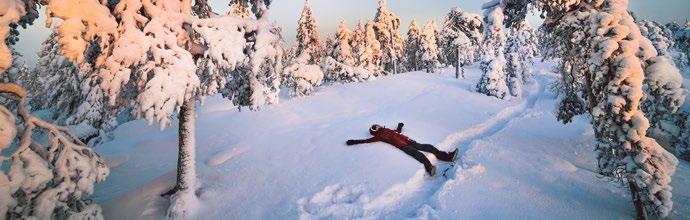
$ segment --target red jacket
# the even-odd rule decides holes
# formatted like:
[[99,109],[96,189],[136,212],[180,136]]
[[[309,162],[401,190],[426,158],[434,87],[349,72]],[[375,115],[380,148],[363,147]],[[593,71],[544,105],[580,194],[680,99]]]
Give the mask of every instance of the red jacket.
[[406,136],[401,134],[402,128],[402,123],[396,130],[392,130],[387,128],[380,128],[380,130],[374,134],[374,136],[368,139],[364,140],[354,140],[353,144],[371,143],[381,141],[392,145],[398,148],[404,147],[414,142],[415,141]]

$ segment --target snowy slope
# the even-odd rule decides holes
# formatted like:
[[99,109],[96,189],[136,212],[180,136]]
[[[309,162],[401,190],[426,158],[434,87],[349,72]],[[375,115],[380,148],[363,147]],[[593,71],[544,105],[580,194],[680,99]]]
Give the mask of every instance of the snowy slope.
[[[475,67],[467,70],[468,80],[453,79],[450,72],[441,75],[417,72],[385,77],[370,82],[322,87],[312,96],[286,100],[257,112],[237,111],[228,101],[214,97],[199,107],[197,125],[197,166],[200,183],[201,211],[194,217],[201,219],[277,219],[350,218],[383,219],[417,218],[426,219],[487,218],[554,219],[630,219],[634,211],[626,190],[600,178],[592,171],[596,168],[593,147],[593,134],[587,118],[580,117],[567,126],[555,121],[554,111],[555,101],[547,86],[554,76],[546,71],[549,67],[539,64],[536,82],[525,86],[525,97],[506,101],[472,92],[480,73]],[[149,127],[142,121],[135,121],[117,128],[115,141],[97,147],[98,152],[107,158],[113,169],[108,181],[96,186],[96,201],[103,205],[106,218],[121,219],[158,219],[162,217],[168,202],[157,195],[174,185],[177,135],[176,126],[161,132],[155,126]],[[404,133],[420,142],[433,144],[444,151],[459,146],[463,157],[460,166],[450,170],[451,178],[425,176],[420,164],[394,147],[380,143],[347,147],[344,143],[349,138],[367,138],[369,124],[380,123],[392,127],[398,122],[405,122]],[[690,164],[682,161],[673,182],[675,206],[670,218],[679,219],[690,214]]]

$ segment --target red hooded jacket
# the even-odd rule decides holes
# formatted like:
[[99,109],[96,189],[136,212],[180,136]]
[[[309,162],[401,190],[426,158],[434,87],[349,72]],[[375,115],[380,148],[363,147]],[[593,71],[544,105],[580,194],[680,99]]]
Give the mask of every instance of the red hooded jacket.
[[392,145],[398,148],[402,148],[414,142],[415,141],[406,136],[401,134],[402,128],[402,124],[399,124],[397,129],[393,130],[386,128],[381,128],[375,133],[373,137],[365,140],[354,140],[353,143],[354,144],[371,143],[381,141]]

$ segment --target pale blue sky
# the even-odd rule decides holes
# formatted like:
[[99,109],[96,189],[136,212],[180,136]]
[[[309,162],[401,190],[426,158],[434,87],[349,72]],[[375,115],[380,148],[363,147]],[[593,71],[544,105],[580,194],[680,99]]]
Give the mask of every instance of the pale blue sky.
[[[319,30],[323,35],[334,33],[340,20],[345,19],[351,28],[359,20],[365,21],[369,18],[373,18],[377,7],[377,0],[310,0],[315,15],[319,23]],[[453,7],[460,7],[465,11],[479,13],[481,4],[486,0],[388,0],[388,8],[399,16],[404,24],[401,33],[405,33],[410,22],[414,17],[420,25],[431,19],[435,19],[440,23],[443,16]],[[670,21],[685,22],[686,18],[690,18],[690,0],[630,0],[630,10],[636,13],[640,18],[655,20],[665,23]],[[269,14],[270,18],[283,27],[283,34],[288,42],[293,42],[296,24],[303,7],[304,0],[274,0]],[[46,16],[42,15],[30,29],[21,31],[20,41],[16,47],[27,59],[30,66],[34,65],[42,42],[50,33],[44,26]],[[227,0],[208,0],[216,12],[227,12]],[[539,19],[533,16],[530,20],[534,23],[538,23]]]

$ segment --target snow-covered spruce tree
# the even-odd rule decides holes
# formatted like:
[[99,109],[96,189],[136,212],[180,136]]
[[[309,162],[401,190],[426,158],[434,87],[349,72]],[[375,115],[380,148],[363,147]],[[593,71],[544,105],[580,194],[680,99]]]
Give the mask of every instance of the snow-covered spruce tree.
[[438,40],[441,53],[440,55],[446,63],[446,65],[453,65],[456,69],[456,78],[459,78],[461,74],[464,77],[463,65],[471,63],[475,60],[481,38],[481,32],[483,29],[483,23],[480,16],[476,14],[466,13],[459,8],[455,7],[445,17],[443,26]]
[[[15,83],[26,89],[31,89],[31,91],[36,91],[39,83],[37,77],[34,77],[33,72],[29,70],[29,68],[24,57],[11,47],[12,63],[9,68],[5,71],[5,74],[0,75],[0,83]],[[10,108],[16,107],[15,104],[18,104],[13,100],[6,97],[0,96],[0,105],[4,105]],[[36,95],[31,94],[27,99],[29,102],[34,101],[38,101]]]
[[[645,218],[647,214],[657,217],[666,217],[672,209],[670,181],[677,165],[677,159],[665,150],[653,139],[647,137],[648,121],[640,109],[643,96],[644,62],[656,56],[655,48],[644,38],[627,10],[628,0],[580,1],[555,2],[548,0],[532,1],[534,9],[546,12],[545,26],[553,33],[560,22],[583,18],[584,24],[580,27],[589,35],[578,35],[575,41],[561,41],[570,44],[579,44],[584,42],[595,53],[575,55],[579,59],[586,57],[589,70],[584,77],[587,81],[585,85],[589,102],[588,109],[591,115],[597,143],[596,149],[599,173],[622,183],[627,183],[632,195],[638,218]],[[510,7],[506,10],[509,26],[524,18],[530,1],[520,0],[507,0],[504,5]],[[570,33],[564,32],[559,34],[568,39]]]
[[519,23],[513,25],[510,29],[510,34],[507,40],[506,52],[505,56],[507,61],[506,70],[508,77],[507,82],[511,95],[516,96],[521,96],[522,92],[522,85],[528,82],[533,78],[531,67],[533,64],[533,59],[539,55],[539,51],[533,29],[532,29],[527,21],[524,20]]
[[[8,170],[0,170],[0,218],[5,219],[98,219],[102,218],[100,205],[94,204],[87,198],[93,191],[95,182],[103,181],[110,171],[98,154],[71,134],[67,128],[51,124],[31,115],[26,107],[27,92],[15,82],[0,82],[0,94],[5,95],[16,101],[16,114],[9,110],[7,105],[0,105],[0,153],[7,156],[0,158],[8,163]],[[13,44],[19,37],[15,27],[31,24],[38,14],[36,2],[8,0],[3,2],[0,11],[0,78],[10,70],[13,63],[12,49],[5,43]],[[33,138],[42,134],[46,138]],[[84,2],[84,4],[93,4],[98,2]]]
[[421,60],[418,53],[420,49],[420,42],[421,38],[420,31],[415,19],[413,19],[410,24],[408,29],[406,42],[405,47],[405,52],[404,63],[405,71],[416,71],[420,70],[420,65],[419,61]]
[[[687,65],[686,64],[690,63],[690,22],[688,22],[685,26],[681,26],[678,31],[675,32],[673,37],[675,44],[676,49],[680,52],[685,54],[684,55],[679,55],[679,59],[678,64],[680,64],[679,67],[684,67]],[[680,58],[681,57],[686,58],[684,59],[688,61],[685,61]]]
[[96,83],[97,77],[91,64],[87,62],[79,65],[63,56],[57,40],[58,35],[54,32],[44,42],[34,74],[38,79],[38,93],[31,102],[34,109],[48,109],[51,113],[52,118],[56,123],[66,125],[80,139],[90,145],[95,145],[110,137],[110,132],[119,124],[116,119],[117,109],[112,109],[105,105],[103,90]]
[[387,2],[386,0],[379,0],[379,5],[374,20],[374,29],[376,34],[376,38],[381,45],[382,55],[382,64],[385,72],[390,73],[398,73],[399,71],[401,61],[404,55],[405,39],[398,33],[401,25],[400,18],[392,12],[388,10],[386,6]]
[[323,55],[324,57],[333,56],[333,51],[336,43],[334,38],[329,35],[327,35],[324,40],[323,42],[324,48],[323,48],[324,50]]
[[[690,69],[690,61],[685,53],[685,52],[679,50],[675,45],[674,37],[674,33],[669,27],[662,25],[657,22],[653,21],[642,20],[637,22],[641,32],[645,37],[651,41],[660,56],[667,56],[672,59],[675,64],[675,66],[682,70],[686,70]],[[680,30],[679,25],[677,30],[676,31]]]
[[325,79],[332,82],[356,82],[365,81],[373,78],[373,74],[360,66],[355,66],[355,60],[350,42],[352,42],[351,34],[344,21],[341,21],[337,32],[335,36],[335,43],[333,51],[331,55],[333,57],[328,57],[325,59],[322,67],[325,73]]
[[504,16],[500,1],[496,0],[485,3],[482,7],[484,11],[484,29],[482,45],[481,64],[480,66],[483,72],[479,82],[476,86],[477,92],[503,99],[509,92],[506,82],[506,75],[505,68],[506,62],[504,54],[505,50],[505,34],[503,30],[503,24]]
[[311,94],[316,88],[322,84],[324,75],[319,65],[322,61],[327,52],[326,46],[320,39],[317,29],[317,23],[308,0],[306,0],[301,16],[298,22],[298,26],[296,40],[297,49],[294,60],[291,61],[290,65],[286,67],[282,74],[284,76],[283,83],[289,90],[290,96],[302,96]]
[[356,66],[363,66],[361,61],[360,59],[361,55],[366,49],[365,45],[366,33],[364,26],[360,20],[355,26],[353,30],[350,42],[350,45],[352,49],[353,57]]
[[296,42],[297,46],[296,57],[300,57],[307,58],[308,56],[307,64],[312,65],[316,65],[320,64],[325,54],[325,44],[321,41],[318,30],[318,22],[314,16],[310,5],[309,0],[305,0],[304,7],[298,22]]
[[376,38],[375,32],[373,26],[373,21],[369,20],[366,25],[358,24],[353,32],[352,43],[353,55],[356,61],[356,66],[361,67],[374,74],[374,76],[379,76],[383,71],[381,64],[382,53],[380,44]]
[[352,66],[356,64],[352,53],[352,49],[350,43],[352,37],[350,32],[345,21],[341,21],[338,28],[337,32],[335,36],[335,44],[333,48],[332,57],[337,61],[346,65]]
[[420,40],[418,54],[420,64],[420,68],[425,70],[428,73],[433,73],[437,72],[437,67],[439,62],[438,58],[439,54],[439,50],[438,45],[436,40],[435,27],[431,21],[426,23],[420,37]]

